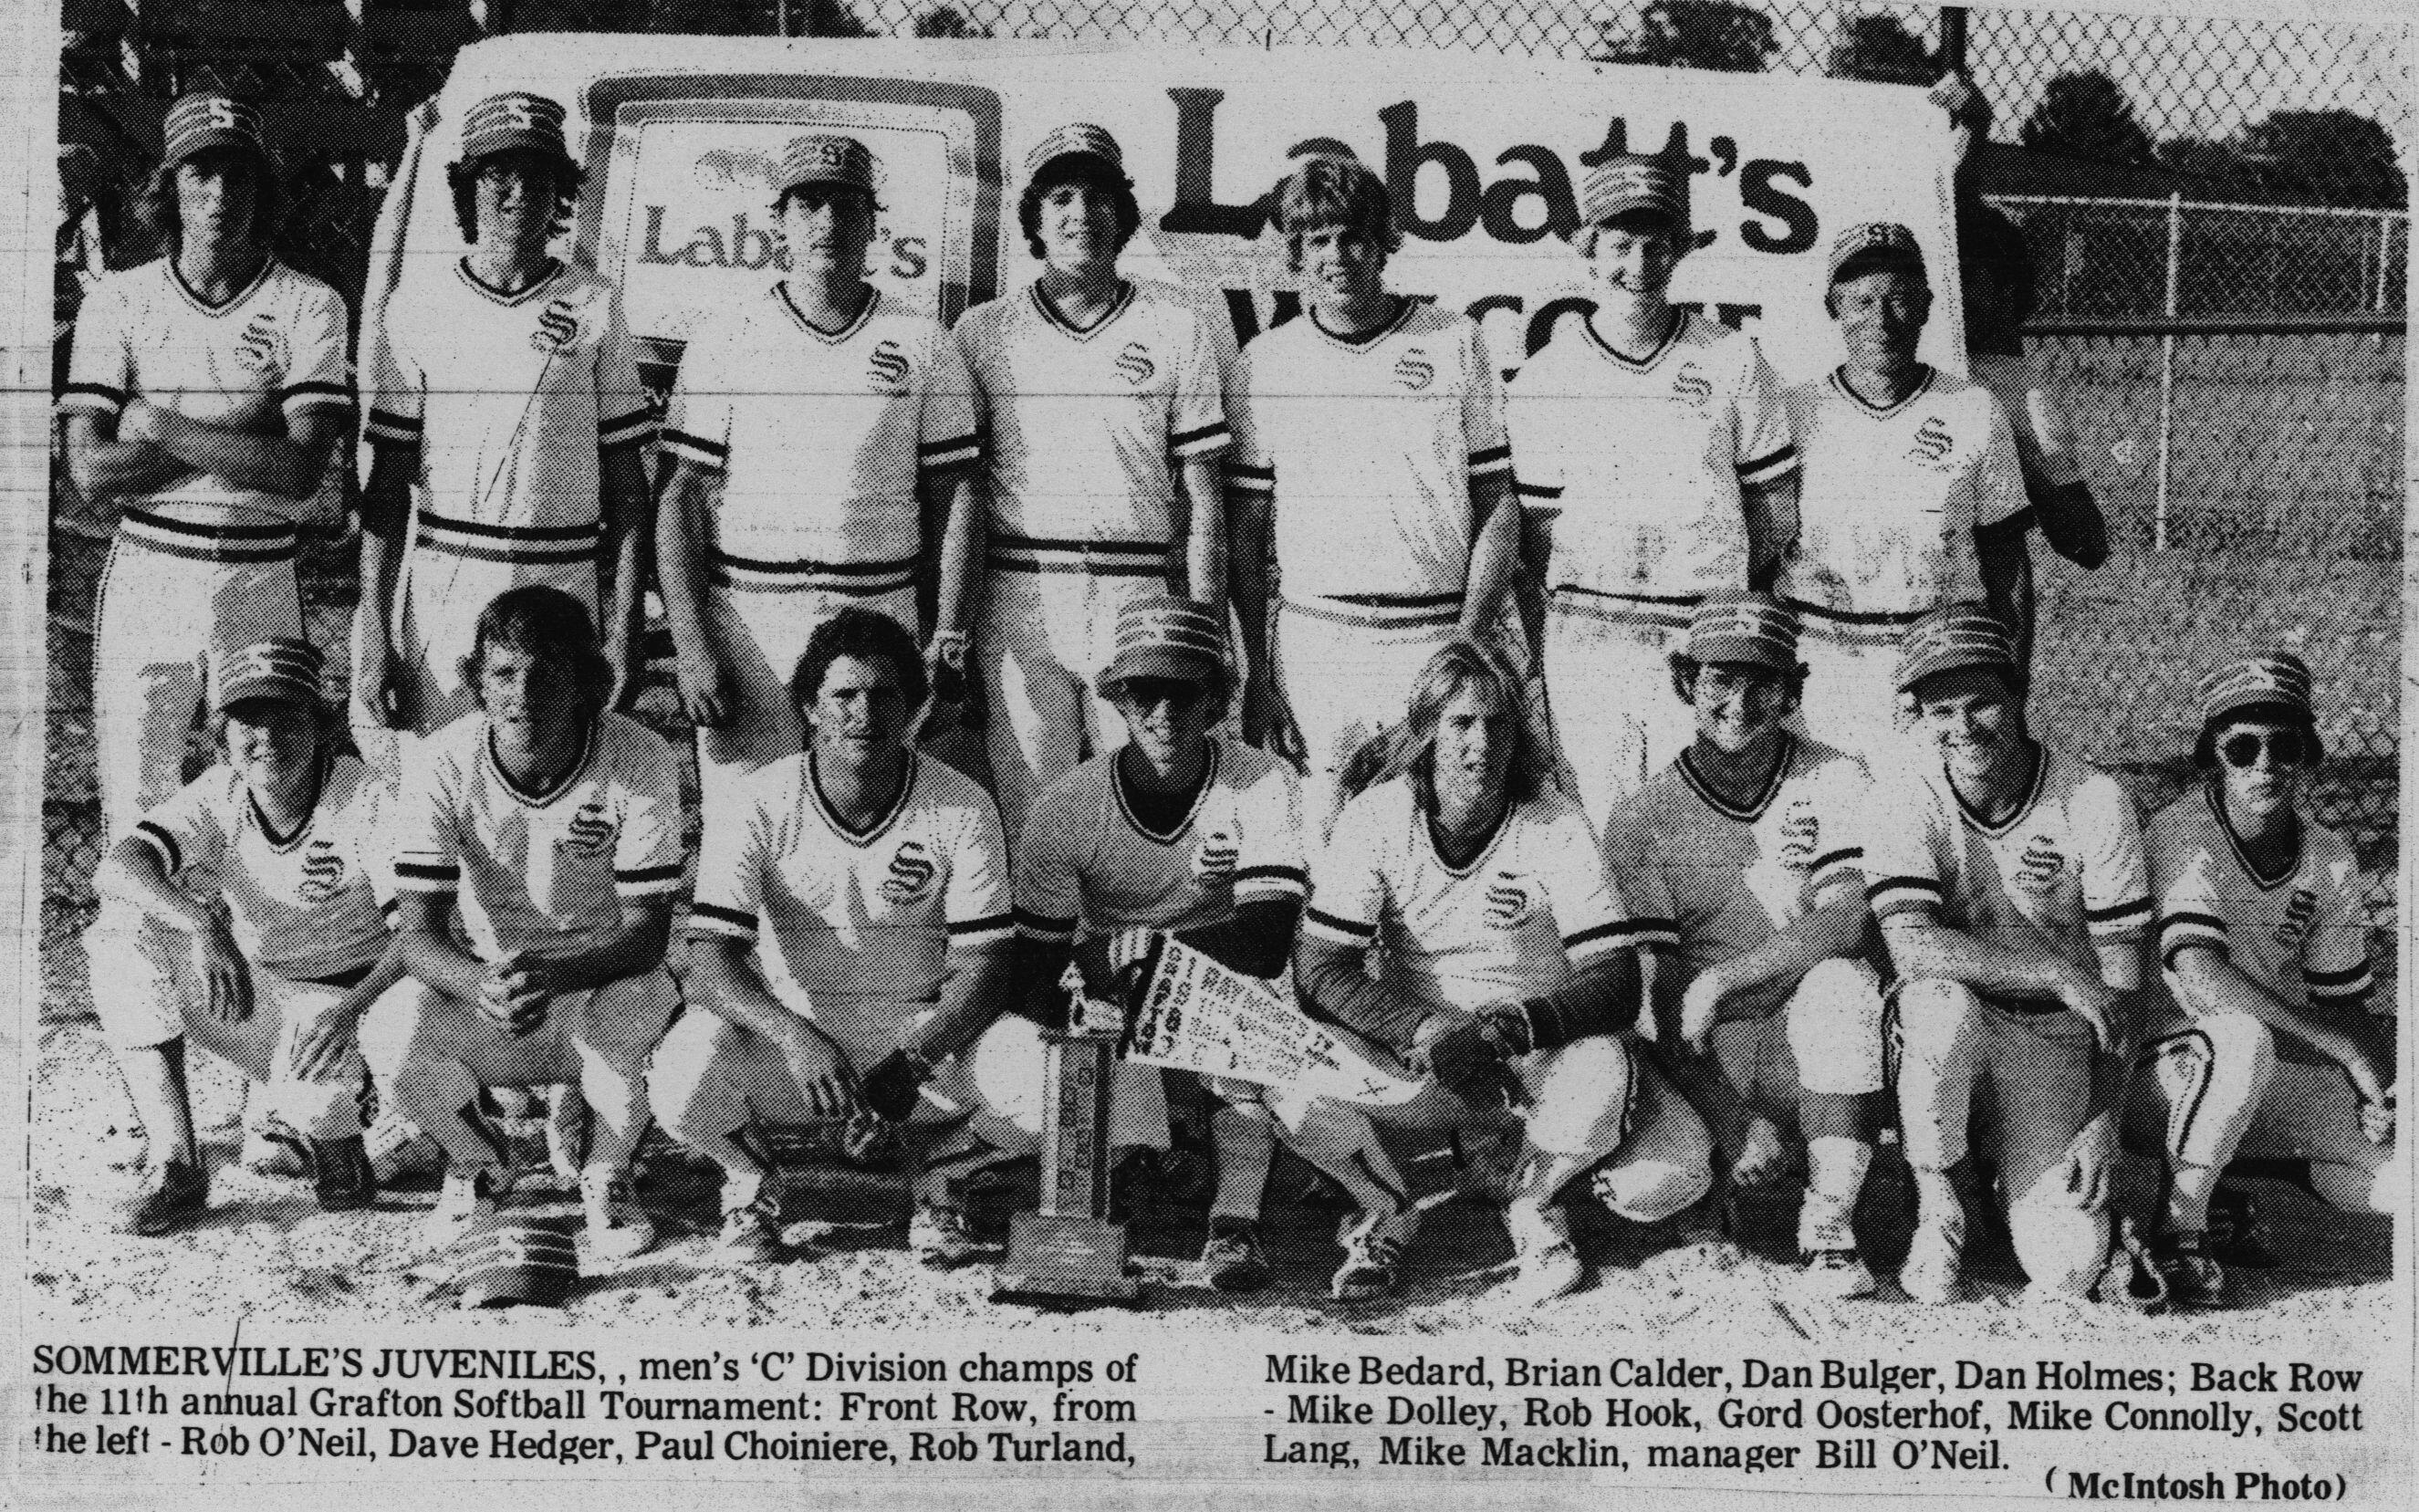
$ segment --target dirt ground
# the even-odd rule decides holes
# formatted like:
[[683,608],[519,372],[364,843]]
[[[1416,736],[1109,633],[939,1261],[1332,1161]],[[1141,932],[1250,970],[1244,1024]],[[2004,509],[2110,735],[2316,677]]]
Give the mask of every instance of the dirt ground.
[[[2281,1268],[2242,1274],[2242,1306],[2223,1313],[2145,1318],[2121,1309],[2028,1304],[2004,1247],[1976,1241],[1974,1300],[1938,1310],[1890,1298],[1841,1304],[1803,1296],[1790,1260],[1795,1187],[1742,1203],[1736,1244],[1709,1233],[1631,1227],[1578,1200],[1581,1246],[1597,1273],[1589,1289],[1540,1310],[1516,1310],[1489,1291],[1506,1274],[1510,1250],[1498,1217],[1483,1204],[1449,1200],[1431,1209],[1400,1297],[1374,1305],[1327,1302],[1337,1209],[1303,1200],[1285,1156],[1265,1228],[1278,1281],[1253,1297],[1225,1297],[1192,1280],[1205,1223],[1199,1207],[1144,1196],[1133,1208],[1146,1310],[1165,1329],[1426,1335],[1477,1328],[1570,1338],[1767,1341],[1778,1350],[1935,1345],[1945,1329],[1964,1342],[2045,1340],[2120,1352],[2133,1345],[2294,1350],[2299,1358],[2365,1357],[2395,1335],[2389,1227],[2382,1220],[2337,1214],[2279,1182],[2257,1182]],[[196,1227],[162,1239],[131,1238],[116,1230],[116,1210],[137,1182],[142,1144],[114,1066],[89,1018],[43,1025],[31,1102],[31,1318],[123,1327],[358,1323],[468,1317],[415,1273],[427,1262],[414,1240],[434,1185],[385,1192],[367,1211],[321,1213],[303,1181],[256,1176],[235,1165],[241,1085],[232,1069],[198,1054],[193,1066],[197,1111],[215,1170],[210,1211]],[[655,1251],[583,1277],[562,1310],[515,1308],[513,1321],[944,1332],[958,1327],[1086,1331],[1124,1324],[1119,1312],[1055,1313],[989,1300],[990,1267],[936,1274],[917,1266],[903,1246],[903,1194],[895,1180],[828,1172],[792,1193],[783,1215],[817,1242],[788,1262],[751,1270],[717,1267],[710,1253],[716,1218],[715,1178],[663,1151],[649,1161],[640,1195],[664,1237]],[[1867,1195],[1864,1237],[1877,1271],[1893,1270],[1906,1244],[1905,1168],[1885,1153]],[[1406,1151],[1415,1184],[1441,1195],[1452,1180],[1446,1153]],[[577,1206],[551,1177],[525,1181],[515,1201],[569,1214]],[[1016,1197],[1004,1189],[989,1203],[996,1219]]]

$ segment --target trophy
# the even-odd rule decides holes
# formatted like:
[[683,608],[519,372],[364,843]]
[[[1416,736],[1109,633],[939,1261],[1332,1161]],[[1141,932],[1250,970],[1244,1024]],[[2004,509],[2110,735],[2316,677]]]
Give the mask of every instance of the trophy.
[[1077,976],[1067,1029],[1042,1031],[1045,1057],[1039,1211],[1013,1214],[1007,1257],[994,1275],[994,1299],[1048,1302],[1132,1302],[1139,1296],[1139,1285],[1125,1273],[1130,1242],[1125,1224],[1109,1217],[1109,1133],[1112,1089],[1126,1017],[1122,1008],[1094,1000],[1082,991]]

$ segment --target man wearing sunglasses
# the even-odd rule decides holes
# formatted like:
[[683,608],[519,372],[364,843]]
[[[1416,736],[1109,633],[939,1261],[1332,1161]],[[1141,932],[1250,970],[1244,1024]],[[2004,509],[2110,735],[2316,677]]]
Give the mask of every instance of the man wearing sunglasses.
[[[1261,750],[1211,735],[1231,688],[1220,616],[1205,606],[1163,594],[1131,601],[1118,615],[1115,656],[1101,680],[1101,692],[1128,726],[1129,742],[1048,785],[1036,801],[1016,872],[1016,913],[1025,995],[1039,1016],[1054,1015],[1064,1000],[1056,987],[1071,950],[1096,996],[1111,996],[1120,966],[1143,960],[1157,934],[1169,933],[1236,970],[1269,980],[1281,975],[1289,957],[1307,887],[1299,786],[1284,762]],[[1222,1291],[1256,1290],[1271,1278],[1256,1223],[1275,1141],[1271,1118],[1250,1085],[1213,1080],[1212,1129],[1219,1172],[1201,1277]],[[1138,1072],[1155,1081],[1148,1069],[1131,1065],[1121,1073],[1120,1096]]]
[[1875,781],[1876,810],[1864,849],[1869,899],[1901,979],[1892,993],[1901,1046],[1898,1089],[1908,1161],[1918,1187],[1918,1221],[1900,1285],[1918,1303],[1956,1300],[1965,1216],[1949,1171],[1965,1157],[1973,1099],[1987,1085],[1994,1100],[2001,1178],[2016,1255],[2036,1291],[2082,1298],[2099,1275],[2108,1242],[2105,1211],[2134,995],[2141,986],[2140,943],[2153,913],[2139,824],[2132,800],[2115,779],[2028,734],[2011,634],[2003,621],[1979,604],[1958,603],[1923,617],[1908,630],[1899,662],[1898,691],[1912,695],[1930,750]]
[[[2164,810],[2149,825],[2148,843],[2159,901],[2159,949],[2172,1009],[2164,1012],[2140,1058],[2132,1111],[2143,1132],[2163,1148],[2170,1175],[2152,1254],[2179,1304],[2214,1307],[2227,1301],[2226,1256],[2248,1253],[2247,1195],[2218,1187],[2219,1175],[2237,1158],[2296,1163],[2292,1174],[2330,1204],[2348,1211],[2399,1212],[2406,1197],[2391,1147],[2394,1126],[2393,1056],[2364,1010],[2373,989],[2364,879],[2350,843],[2337,832],[2302,818],[2296,798],[2322,755],[2313,715],[2311,673],[2301,658],[2281,651],[2242,657],[2213,673],[2201,685],[2202,727],[2194,756],[2208,780]],[[2226,1212],[2231,1249],[2212,1240],[2211,1198]]]

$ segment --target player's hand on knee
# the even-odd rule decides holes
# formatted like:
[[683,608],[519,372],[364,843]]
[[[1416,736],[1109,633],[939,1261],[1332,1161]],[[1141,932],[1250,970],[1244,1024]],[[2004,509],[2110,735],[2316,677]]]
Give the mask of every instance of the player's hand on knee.
[[193,936],[195,974],[206,983],[208,1011],[217,1022],[231,1023],[248,1020],[254,1009],[253,987],[248,966],[223,920]]
[[2066,1189],[2084,1211],[2101,1211],[2109,1198],[2117,1142],[2114,1116],[2104,1112],[2095,1116],[2077,1135],[2070,1149],[2066,1173]]
[[735,710],[731,671],[716,649],[680,654],[676,658],[675,676],[684,714],[694,726],[703,729],[720,728]]
[[1244,741],[1302,769],[1306,764],[1307,747],[1286,697],[1266,679],[1255,679],[1247,686],[1242,702],[1241,721]]
[[823,1032],[800,1019],[784,1038],[781,1048],[789,1072],[811,1111],[818,1117],[840,1119],[854,1115],[861,1104],[855,1079],[844,1052]]
[[1682,996],[1679,1011],[1679,1027],[1682,1040],[1688,1049],[1701,1055],[1706,1052],[1727,989],[1718,970],[1709,970],[1699,975],[1689,982]]
[[1487,1022],[1475,1013],[1435,1014],[1425,1020],[1416,1032],[1408,1059],[1413,1068],[1436,1078],[1443,1087],[1471,1103],[1502,1106],[1509,1101],[1504,1086],[1507,1075],[1502,1043]]
[[1778,1181],[1786,1170],[1788,1147],[1780,1131],[1768,1118],[1757,1114],[1750,1119],[1732,1167],[1731,1175],[1734,1185],[1748,1189],[1759,1188]]
[[482,985],[480,1008],[491,1020],[515,1037],[526,1036],[543,1026],[554,994],[551,964],[540,957],[516,952],[496,964]]
[[347,1051],[355,1045],[362,1010],[347,995],[329,1000],[297,1026],[289,1054],[289,1068],[294,1079],[308,1082],[332,1077],[342,1066]]
[[901,1047],[894,1050],[870,1069],[859,1085],[858,1094],[865,1106],[881,1119],[893,1123],[906,1122],[917,1106],[922,1086],[932,1076],[932,1062]]

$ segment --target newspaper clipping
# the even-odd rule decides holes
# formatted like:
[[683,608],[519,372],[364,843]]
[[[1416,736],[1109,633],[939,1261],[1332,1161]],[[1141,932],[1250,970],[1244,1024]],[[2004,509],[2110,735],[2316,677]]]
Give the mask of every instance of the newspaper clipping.
[[49,372],[32,292],[15,357],[13,770],[23,1171],[0,1399],[12,1505],[615,1504],[708,1493],[736,1504],[1047,1504],[1758,1503],[1812,1496],[2408,1505],[2414,1438],[2408,1145],[2397,1130],[2405,357],[2414,96],[2407,21],[1683,1],[1252,8],[897,0],[462,0],[273,6],[71,0],[27,14],[11,101],[27,290],[55,183]]

